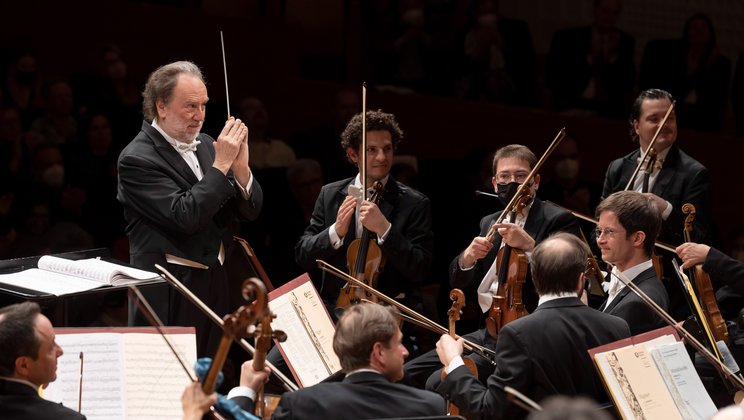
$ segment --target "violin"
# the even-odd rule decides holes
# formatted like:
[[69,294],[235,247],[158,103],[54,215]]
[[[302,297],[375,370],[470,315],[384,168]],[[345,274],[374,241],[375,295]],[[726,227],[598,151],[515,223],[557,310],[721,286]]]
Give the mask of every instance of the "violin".
[[242,294],[244,298],[249,304],[243,305],[234,312],[226,315],[223,319],[223,334],[219,345],[208,371],[202,383],[202,389],[207,396],[215,392],[218,375],[222,369],[230,348],[232,341],[249,336],[248,327],[252,326],[260,318],[266,316],[268,309],[267,300],[268,302],[267,292],[263,283],[259,280],[255,278],[249,278],[243,283]]
[[[450,336],[454,338],[456,337],[455,326],[456,321],[459,320],[462,313],[462,309],[465,305],[465,300],[464,293],[459,289],[456,288],[451,290],[449,297],[452,301],[452,305],[448,312],[449,327],[448,332]],[[473,360],[467,357],[463,357],[464,364],[477,379],[478,376],[478,370]],[[451,402],[448,402],[448,414],[454,416],[460,415],[459,410],[456,405]],[[443,380],[447,374],[443,369],[441,376]]]
[[[276,339],[280,342],[286,342],[287,334],[280,330],[272,330],[271,321],[277,316],[268,309],[260,319],[255,330],[255,350],[253,358],[253,368],[258,371],[263,370],[265,365],[266,356],[271,344],[272,339]],[[270,419],[279,402],[280,396],[273,394],[265,394],[263,385],[256,392],[256,396],[254,414],[261,419]]]
[[[522,299],[522,289],[526,279],[528,267],[528,260],[526,255],[523,251],[504,244],[498,252],[496,262],[498,281],[497,293],[493,298],[486,320],[486,327],[489,335],[496,338],[501,328],[506,324],[528,314]],[[523,189],[521,195],[516,201],[509,213],[510,220],[513,224],[517,217],[533,198],[529,189]]]
[[[688,276],[696,287],[700,302],[702,303],[702,310],[704,318],[710,329],[712,334],[716,341],[723,341],[728,343],[728,329],[719,309],[715,295],[709,275],[702,269],[702,265],[698,264],[688,270]],[[684,237],[686,242],[692,242],[692,225],[696,212],[695,206],[689,203],[685,203],[682,208],[682,212],[687,215],[684,224]]]

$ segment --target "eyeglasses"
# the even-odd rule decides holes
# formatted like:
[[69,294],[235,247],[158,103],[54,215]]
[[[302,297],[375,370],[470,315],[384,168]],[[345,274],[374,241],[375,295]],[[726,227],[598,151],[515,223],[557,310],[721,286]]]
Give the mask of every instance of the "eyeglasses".
[[616,232],[615,230],[607,228],[603,229],[596,228],[594,231],[594,234],[597,239],[601,238],[603,235],[608,238],[613,238]]
[[523,183],[527,179],[528,173],[517,173],[513,174],[507,173],[500,173],[495,176],[497,182],[502,183],[506,183],[512,181],[518,182],[519,183]]

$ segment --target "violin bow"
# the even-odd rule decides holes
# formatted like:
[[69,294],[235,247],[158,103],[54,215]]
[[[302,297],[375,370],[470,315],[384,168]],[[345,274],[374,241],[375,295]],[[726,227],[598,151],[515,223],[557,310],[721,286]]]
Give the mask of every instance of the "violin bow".
[[641,167],[645,161],[649,153],[653,147],[658,136],[661,131],[665,125],[670,115],[675,108],[675,104],[676,103],[672,102],[661,122],[650,142],[648,146],[644,151],[639,162],[634,171],[627,185],[626,186],[625,191],[630,190],[632,186]]
[[[402,319],[437,333],[445,334],[449,331],[444,327],[425,317],[414,310],[406,306],[364,283],[322,260],[316,260],[319,268],[337,277],[363,289],[371,294],[375,295],[381,300],[395,307],[399,310]],[[494,351],[464,339],[464,344],[465,348],[480,355],[495,365],[494,359],[495,353]],[[374,303],[365,299],[363,299],[365,302]]]
[[362,113],[361,136],[361,154],[360,179],[362,186],[362,200],[367,200],[367,179],[366,174],[367,170],[366,147],[366,82],[362,82]]

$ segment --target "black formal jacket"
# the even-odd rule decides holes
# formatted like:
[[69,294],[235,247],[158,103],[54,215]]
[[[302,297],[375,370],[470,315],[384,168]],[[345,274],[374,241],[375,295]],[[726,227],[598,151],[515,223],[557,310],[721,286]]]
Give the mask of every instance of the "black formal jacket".
[[0,417],[7,420],[24,420],[28,419],[47,420],[74,420],[85,419],[85,416],[60,404],[41,398],[33,388],[25,384],[12,381],[0,378]]
[[[664,199],[672,205],[673,209],[667,220],[662,223],[662,229],[659,235],[659,240],[676,246],[684,242],[683,232],[685,215],[682,211],[682,206],[686,203],[692,203],[696,209],[696,215],[693,222],[692,238],[694,242],[710,244],[716,237],[714,225],[712,221],[712,187],[709,172],[704,166],[681,150],[675,143],[670,149],[654,184],[651,192]],[[615,192],[624,191],[637,165],[641,150],[636,149],[624,157],[612,161],[607,169],[602,196],[603,199]]]
[[[577,220],[573,215],[556,206],[536,198],[530,209],[523,229],[538,243],[545,239],[554,232],[563,231],[580,236],[580,228]],[[497,232],[494,239],[494,246],[484,258],[476,262],[475,266],[470,270],[461,270],[458,263],[459,255],[451,262],[449,274],[450,286],[454,288],[466,288],[472,286],[478,286],[496,258],[503,239]],[[531,280],[529,273],[523,291],[523,298],[527,309],[531,311],[536,307],[538,298]],[[501,211],[481,218],[480,225],[480,236],[485,236],[495,221],[500,216]]]
[[711,247],[709,252],[702,267],[705,272],[709,274],[712,280],[716,281],[728,286],[741,296],[744,296],[744,263],[731,257],[716,249]]
[[[391,229],[385,241],[380,247],[385,260],[384,267],[378,278],[378,290],[393,298],[401,292],[409,294],[420,286],[431,265],[434,240],[429,199],[421,193],[402,184],[390,177],[378,205],[381,211],[391,224]],[[355,215],[350,222],[350,233],[343,238],[343,245],[337,250],[332,247],[329,236],[329,229],[335,222],[339,207],[348,194],[348,186],[354,181],[353,177],[323,186],[316,202],[312,217],[309,225],[295,246],[295,259],[300,266],[309,271],[317,265],[315,260],[319,259],[347,272],[347,250],[349,245],[355,238],[353,231],[356,221]],[[316,284],[325,300],[334,302],[345,282],[324,272],[321,285]]]
[[[219,266],[218,255],[222,243],[225,247],[225,254],[229,255],[235,243],[232,237],[239,232],[240,222],[255,219],[260,211],[264,198],[257,180],[253,180],[248,201],[243,198],[230,172],[227,176],[212,166],[215,158],[214,140],[206,134],[199,134],[196,140],[201,142],[195,152],[204,177],[199,180],[181,156],[149,122],[143,122],[141,130],[121,153],[118,162],[118,200],[123,204],[130,250],[130,263],[139,268],[155,272],[155,263],[165,267],[216,313],[223,317],[230,309],[228,280]],[[211,348],[219,338],[216,329],[194,306],[168,287],[152,286],[143,291],[163,321],[169,325],[197,326],[197,343],[199,355],[205,355],[209,345],[203,339],[203,329],[212,330]],[[210,268],[205,270],[166,263],[165,253],[200,263]]]
[[363,419],[435,416],[442,416],[446,414],[446,404],[442,397],[432,392],[390,382],[377,372],[359,372],[347,377],[341,382],[326,382],[292,392],[284,393],[271,419]]
[[[608,306],[606,301],[600,306],[599,310],[624,319],[628,324],[633,335],[635,335],[665,326],[666,322],[626,285],[617,295]],[[657,276],[652,266],[631,280],[636,285],[664,310],[669,311],[669,298],[664,285]]]
[[457,405],[464,416],[471,419],[523,418],[526,412],[510,402],[503,390],[503,386],[509,386],[521,392],[538,403],[547,397],[555,394],[587,396],[599,402],[608,401],[603,384],[586,350],[628,337],[630,333],[627,323],[620,318],[600,312],[585,305],[576,297],[564,297],[541,304],[533,313],[505,325],[500,332],[495,350],[497,367],[485,385],[478,381],[465,366],[461,366],[449,373],[436,391]]

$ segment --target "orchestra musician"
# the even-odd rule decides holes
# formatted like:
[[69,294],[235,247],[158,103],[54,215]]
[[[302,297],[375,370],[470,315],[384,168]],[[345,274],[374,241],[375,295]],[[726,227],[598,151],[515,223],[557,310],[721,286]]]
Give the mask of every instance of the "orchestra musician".
[[[479,284],[479,300],[489,300],[480,307],[484,313],[490,312],[491,296],[496,293],[496,278],[494,274],[497,254],[501,246],[507,245],[530,254],[537,243],[548,237],[551,233],[563,231],[579,235],[579,225],[574,216],[562,209],[536,198],[535,193],[541,180],[538,173],[530,182],[530,191],[533,198],[517,217],[515,223],[494,224],[502,212],[497,212],[483,217],[480,222],[480,236],[475,237],[465,250],[455,257],[450,266],[449,278],[451,287],[465,289]],[[494,155],[492,167],[493,171],[492,185],[506,205],[511,199],[517,188],[527,177],[538,161],[534,153],[524,145],[511,144],[498,149]],[[441,376],[436,371],[441,367],[434,349],[406,363],[406,382],[415,386],[433,389]],[[496,340],[484,327],[463,337],[477,344],[492,348],[496,346]],[[528,274],[522,294],[527,310],[532,311],[537,305],[537,295]],[[472,353],[480,378],[484,381],[493,370],[492,362]],[[485,237],[493,225],[498,229],[493,242],[489,242]]]
[[527,413],[509,401],[502,387],[509,386],[538,402],[551,395],[560,394],[572,396],[583,395],[600,402],[608,401],[605,389],[586,350],[630,336],[628,324],[622,319],[593,309],[581,302],[580,297],[584,290],[589,250],[588,245],[580,238],[570,233],[558,232],[539,243],[532,253],[531,262],[532,279],[539,298],[538,307],[530,314],[506,324],[500,331],[496,347],[496,370],[484,381],[480,381],[471,374],[462,362],[463,342],[444,333],[437,344],[437,353],[448,374],[435,391],[456,403],[461,414],[470,419],[491,418],[523,418]]
[[[159,67],[149,77],[143,93],[143,113],[145,119],[138,134],[121,153],[118,162],[118,200],[123,204],[129,241],[130,261],[133,266],[153,272],[155,263],[166,267],[215,312],[222,314],[230,312],[228,280],[223,264],[241,220],[256,219],[262,205],[262,190],[249,169],[248,142],[248,128],[239,119],[229,118],[216,140],[200,131],[204,121],[208,94],[201,71],[193,62],[179,61]],[[150,301],[157,302],[158,314],[167,325],[196,326],[198,356],[212,354],[216,349],[222,333],[189,302],[167,286],[154,286],[143,291]]]
[[[403,361],[409,354],[403,344],[398,313],[393,307],[370,303],[359,303],[346,309],[337,323],[333,339],[333,348],[338,357],[345,376],[342,382],[324,382],[292,392],[284,393],[271,419],[315,418],[320,419],[339,418],[360,419],[399,418],[433,416],[443,416],[447,413],[444,399],[435,393],[397,383],[403,376]],[[268,371],[254,371],[250,362],[246,362],[241,377],[241,386],[253,389],[267,377]],[[242,394],[239,403],[242,407],[252,407],[251,394]],[[230,396],[237,395],[231,391]]]
[[598,310],[625,319],[634,335],[662,327],[667,324],[659,316],[622,282],[616,273],[622,273],[642,290],[665,311],[669,308],[669,297],[653,266],[651,255],[661,223],[661,218],[651,198],[647,195],[633,191],[619,191],[604,199],[598,206],[596,210],[598,221],[594,236],[601,251],[602,259],[613,266],[609,274],[609,289],[607,298]]
[[[694,242],[713,244],[717,237],[712,219],[712,186],[709,171],[699,162],[684,152],[677,143],[677,130],[676,113],[672,111],[655,140],[652,153],[647,156],[646,162],[639,162],[641,157],[650,144],[660,124],[674,100],[671,94],[661,89],[650,89],[640,93],[633,103],[629,117],[631,139],[640,146],[623,157],[613,160],[607,168],[602,195],[603,199],[615,192],[625,190],[637,166],[641,163],[642,170],[638,171],[633,184],[628,189],[648,194],[663,218],[658,240],[676,246],[684,242],[683,236],[685,215],[681,207],[686,203],[694,205],[697,211],[692,232]],[[676,281],[665,281],[670,300],[671,315],[679,320],[689,313],[686,302]],[[664,258],[664,277],[671,277],[672,268],[668,258]],[[649,162],[654,154],[654,162]]]
[[86,419],[83,415],[60,404],[44,399],[39,395],[39,391],[57,378],[57,360],[64,352],[55,340],[55,333],[50,320],[42,314],[39,305],[34,302],[28,301],[3,307],[0,311],[0,381],[0,409],[3,419],[13,420],[30,418],[46,420]]
[[[300,266],[309,271],[316,267],[316,260],[323,260],[336,267],[347,267],[347,248],[364,227],[374,235],[385,260],[384,268],[377,278],[378,290],[391,297],[405,296],[404,302],[414,307],[419,295],[418,289],[431,265],[433,248],[433,239],[430,200],[423,194],[395,180],[390,174],[394,153],[403,137],[403,133],[393,115],[379,110],[366,112],[366,139],[367,185],[371,186],[376,181],[382,182],[384,189],[378,205],[366,200],[360,202],[348,191],[353,187],[358,188],[363,184],[359,174],[354,177],[330,183],[322,187],[309,224],[295,246],[295,259]],[[362,116],[360,112],[350,120],[341,136],[341,146],[346,152],[347,157],[354,165],[361,166]],[[323,299],[330,305],[334,305],[343,282],[323,272],[321,279],[313,279]]]

